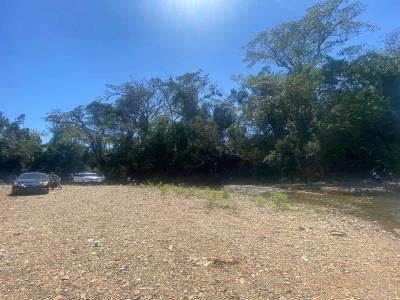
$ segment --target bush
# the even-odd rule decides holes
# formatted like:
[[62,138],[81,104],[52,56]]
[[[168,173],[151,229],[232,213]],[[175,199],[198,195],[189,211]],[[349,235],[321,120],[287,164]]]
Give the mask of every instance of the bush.
[[291,205],[290,204],[288,197],[285,193],[281,192],[272,192],[270,198],[275,210],[280,211],[299,211]]

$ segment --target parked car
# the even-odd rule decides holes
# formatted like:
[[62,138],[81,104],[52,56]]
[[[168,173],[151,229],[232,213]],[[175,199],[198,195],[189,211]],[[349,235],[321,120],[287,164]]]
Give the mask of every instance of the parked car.
[[104,183],[105,179],[104,175],[98,174],[99,173],[84,172],[80,172],[82,173],[77,173],[73,174],[73,183],[92,184],[99,184]]
[[45,194],[49,193],[49,179],[48,175],[44,173],[34,172],[22,173],[13,183],[12,186],[12,194],[36,192],[46,193]]

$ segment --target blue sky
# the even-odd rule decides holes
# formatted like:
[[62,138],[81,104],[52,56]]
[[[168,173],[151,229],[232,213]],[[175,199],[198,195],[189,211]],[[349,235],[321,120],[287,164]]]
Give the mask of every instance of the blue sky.
[[[305,9],[317,1],[310,0],[67,0],[2,0],[0,6],[0,111],[12,119],[23,113],[28,115],[24,126],[45,131],[46,125],[42,118],[49,112],[56,109],[69,110],[78,105],[85,104],[103,95],[106,83],[119,84],[132,78],[140,80],[155,76],[167,77],[201,69],[209,73],[212,80],[217,82],[226,94],[234,84],[231,79],[232,75],[252,72],[243,63],[244,52],[242,47],[257,34],[282,22],[299,18],[305,13]],[[385,33],[399,27],[400,0],[367,0],[368,8],[362,18],[380,26],[380,31],[363,36],[362,40],[377,48]]]

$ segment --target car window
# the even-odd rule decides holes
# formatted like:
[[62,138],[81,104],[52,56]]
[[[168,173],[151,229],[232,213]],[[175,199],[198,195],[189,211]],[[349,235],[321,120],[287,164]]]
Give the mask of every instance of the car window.
[[21,175],[20,175],[18,179],[29,179],[46,180],[47,178],[48,177],[44,174],[32,173],[26,173]]

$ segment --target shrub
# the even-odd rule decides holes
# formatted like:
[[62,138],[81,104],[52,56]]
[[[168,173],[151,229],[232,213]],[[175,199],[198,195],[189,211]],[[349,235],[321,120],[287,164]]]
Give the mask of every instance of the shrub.
[[272,192],[270,197],[271,201],[274,206],[275,210],[280,211],[298,211],[298,209],[293,207],[290,203],[288,197],[285,193],[281,192]]

